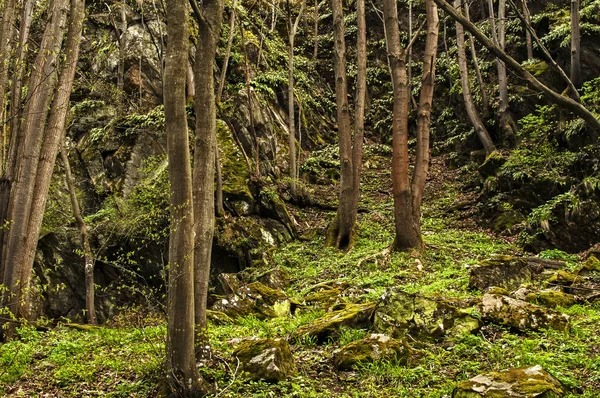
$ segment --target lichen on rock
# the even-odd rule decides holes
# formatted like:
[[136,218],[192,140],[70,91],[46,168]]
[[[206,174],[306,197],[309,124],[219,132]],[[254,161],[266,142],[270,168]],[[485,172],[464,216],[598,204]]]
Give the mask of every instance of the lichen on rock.
[[483,319],[498,324],[514,328],[522,331],[527,330],[536,330],[552,328],[558,330],[565,331],[569,329],[570,319],[568,315],[546,308],[523,301],[504,296],[492,294],[485,294],[482,299],[480,310]]
[[558,398],[564,396],[565,392],[559,381],[546,371],[539,364],[534,366],[508,369],[499,372],[495,372],[479,375],[473,378],[459,383],[452,393],[452,398],[473,398],[482,397],[505,398]]
[[285,316],[289,315],[292,309],[292,304],[284,292],[279,290],[273,289],[259,282],[254,282],[241,287],[233,294],[219,300],[212,305],[212,310],[222,312],[233,318],[244,316],[253,315],[260,319]]
[[493,286],[501,287],[511,291],[516,289],[522,284],[531,282],[532,278],[532,272],[528,265],[526,260],[511,256],[498,256],[484,261],[470,270],[469,289],[475,289],[484,292],[489,288]]
[[240,362],[242,369],[250,374],[253,379],[260,379],[277,382],[294,375],[297,371],[296,362],[286,341],[280,338],[267,338],[263,339],[255,338],[242,339],[237,345],[233,354]]
[[344,370],[351,369],[359,363],[372,362],[381,360],[393,361],[404,366],[408,361],[411,350],[407,343],[403,341],[391,338],[383,334],[372,334],[363,339],[352,342],[341,348],[334,351],[332,357],[334,365],[339,369]]
[[410,294],[396,288],[386,290],[378,304],[374,318],[374,330],[380,333],[385,333],[395,337],[402,337],[409,335],[415,339],[428,340],[438,340],[448,336],[454,336],[474,331],[479,327],[479,321],[474,317],[459,309],[450,302],[442,298],[425,297],[417,294]]

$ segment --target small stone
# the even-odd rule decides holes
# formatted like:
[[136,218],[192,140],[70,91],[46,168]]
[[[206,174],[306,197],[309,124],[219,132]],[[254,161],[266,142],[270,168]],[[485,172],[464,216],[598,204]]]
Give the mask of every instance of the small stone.
[[402,365],[406,365],[411,351],[406,342],[392,338],[383,334],[372,334],[363,339],[352,342],[341,348],[333,352],[333,362],[336,367],[341,370],[347,370],[352,369],[357,363],[373,362],[381,360],[392,361]]
[[294,375],[297,371],[297,366],[288,344],[284,339],[278,338],[268,338],[264,339],[254,338],[240,340],[234,351],[233,355],[239,359],[242,369],[249,373],[254,380],[262,379],[268,381],[278,382]]
[[564,396],[565,392],[559,381],[538,365],[527,367],[515,368],[479,375],[473,378],[459,383],[452,393],[452,398],[475,398],[479,397],[508,398],[559,398]]

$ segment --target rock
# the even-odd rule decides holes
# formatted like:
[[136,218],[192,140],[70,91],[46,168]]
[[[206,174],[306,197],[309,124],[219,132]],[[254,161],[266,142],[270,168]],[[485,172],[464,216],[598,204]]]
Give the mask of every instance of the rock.
[[317,341],[322,342],[328,337],[336,334],[341,326],[351,327],[358,327],[370,325],[372,316],[377,303],[367,303],[365,304],[348,304],[342,309],[328,313],[322,317],[315,320],[309,324],[302,326],[293,333],[294,338],[297,339],[303,336],[312,336],[316,337]]
[[477,376],[473,378],[459,383],[452,393],[452,398],[474,398],[478,397],[503,398],[556,398],[565,396],[565,392],[559,381],[546,371],[540,365],[509,369],[498,372],[493,372]]
[[285,289],[290,286],[291,277],[290,273],[280,268],[275,269],[271,270],[258,277],[258,281],[271,288],[281,290]]
[[477,290],[484,292],[491,286],[502,287],[511,291],[517,289],[521,284],[531,282],[532,276],[532,272],[526,260],[510,256],[499,256],[484,261],[470,270],[469,289]]
[[238,290],[241,286],[241,282],[238,277],[236,273],[222,273],[218,275],[217,280],[218,282],[216,288],[216,293],[220,295],[227,295],[232,294]]
[[566,271],[561,270],[553,274],[548,280],[548,284],[553,285],[570,286],[577,282],[581,280],[581,279],[577,274]]
[[579,270],[578,275],[585,275],[593,273],[599,273],[600,271],[600,261],[596,256],[592,255],[585,261],[585,262],[581,267]]
[[297,371],[296,363],[288,344],[284,339],[278,338],[269,338],[263,339],[251,338],[242,340],[235,349],[233,355],[239,359],[242,369],[249,373],[253,379],[260,379],[277,382],[294,375]]
[[496,175],[501,166],[505,164],[507,159],[499,152],[495,151],[488,155],[483,163],[479,166],[478,170],[481,176],[485,178],[486,177],[492,176]]
[[480,310],[483,319],[502,325],[508,326],[522,331],[527,330],[537,330],[551,328],[564,331],[569,329],[569,316],[556,311],[505,296],[490,294],[485,294],[482,299]]
[[206,316],[209,321],[210,321],[215,325],[222,325],[229,324],[234,322],[232,318],[231,318],[226,314],[222,312],[218,311],[207,310],[206,312]]
[[304,303],[311,305],[318,305],[324,308],[328,308],[334,303],[341,293],[340,289],[334,288],[330,289],[326,289],[310,294],[304,298]]
[[576,299],[574,295],[553,290],[546,290],[536,293],[531,293],[527,295],[525,301],[532,303],[541,305],[550,308],[555,308],[558,306],[563,307],[567,307],[576,304]]
[[233,318],[251,315],[253,315],[260,319],[275,317],[281,317],[289,315],[292,309],[292,303],[282,291],[270,288],[259,282],[254,282],[240,288],[233,294],[219,300],[214,303],[212,307],[212,311],[220,311]]
[[407,334],[416,339],[431,340],[438,340],[447,336],[453,336],[472,331],[479,327],[479,321],[474,317],[460,310],[446,300],[439,298],[430,298],[415,294],[410,294],[397,289],[388,289],[379,302],[374,317],[374,330],[380,333],[385,333],[395,337],[403,337]]
[[402,365],[406,365],[410,354],[410,348],[406,342],[392,338],[383,334],[372,334],[363,339],[352,342],[341,348],[333,352],[333,362],[336,367],[341,370],[348,370],[353,368],[357,364],[363,362],[372,362],[380,360],[394,361]]

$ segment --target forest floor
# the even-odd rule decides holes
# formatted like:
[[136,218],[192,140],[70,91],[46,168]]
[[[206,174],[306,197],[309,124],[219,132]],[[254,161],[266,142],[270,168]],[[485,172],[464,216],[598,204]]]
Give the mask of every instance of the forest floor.
[[[520,333],[490,323],[474,334],[467,334],[438,343],[410,342],[415,352],[407,366],[385,361],[361,364],[353,371],[337,371],[330,361],[333,350],[370,333],[363,329],[342,329],[337,337],[320,344],[310,337],[293,342],[292,351],[298,362],[298,376],[276,384],[252,380],[238,368],[230,339],[251,336],[288,338],[297,328],[325,314],[321,308],[307,308],[292,317],[260,320],[252,316],[239,318],[233,323],[209,328],[214,357],[209,366],[201,369],[201,374],[215,387],[215,397],[449,397],[457,383],[481,373],[515,367],[539,364],[560,380],[569,391],[568,396],[597,397],[600,390],[600,302],[558,309],[571,316],[570,332],[548,330]],[[338,283],[345,287],[337,299],[343,302],[377,301],[387,287],[400,286],[407,292],[475,302],[482,292],[468,290],[469,267],[495,255],[525,255],[510,238],[499,237],[478,225],[476,215],[476,193],[461,188],[476,172],[471,166],[449,171],[442,156],[433,159],[424,199],[422,228],[426,249],[420,253],[390,253],[385,250],[393,240],[391,183],[386,155],[370,157],[365,165],[358,235],[352,251],[341,252],[324,246],[323,230],[335,213],[311,208],[290,208],[298,223],[301,235],[312,238],[286,244],[271,253],[271,265],[290,271],[294,278],[286,294],[299,302],[318,284],[325,282]],[[44,331],[31,327],[19,328],[19,339],[0,346],[0,392],[10,397],[150,397],[159,394],[163,373],[165,330],[164,317],[130,309],[100,328],[61,324]],[[563,260],[573,269],[580,261],[579,257],[554,250],[541,253],[545,258]],[[336,203],[335,190],[330,186],[308,186],[322,196],[319,200]]]

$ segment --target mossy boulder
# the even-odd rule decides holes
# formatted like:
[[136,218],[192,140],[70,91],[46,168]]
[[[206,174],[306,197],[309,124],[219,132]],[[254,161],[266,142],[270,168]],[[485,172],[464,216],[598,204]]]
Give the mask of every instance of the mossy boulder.
[[230,324],[234,322],[233,319],[226,314],[222,312],[218,311],[207,310],[206,315],[207,319],[215,325],[221,325]]
[[526,301],[532,303],[541,305],[549,308],[564,307],[568,307],[576,303],[576,299],[574,295],[566,293],[560,291],[550,290],[545,290],[535,293],[531,293],[526,296]]
[[583,280],[576,273],[572,273],[567,271],[560,270],[553,274],[547,281],[549,285],[553,285],[570,286],[577,282]]
[[289,345],[284,339],[278,338],[267,338],[263,339],[253,338],[241,340],[235,349],[233,355],[239,359],[242,369],[250,374],[253,379],[259,380],[260,379],[275,382],[283,380],[296,374],[297,370],[296,362],[291,352]]
[[317,305],[323,308],[328,308],[333,305],[341,293],[341,290],[337,288],[332,288],[330,289],[324,289],[317,292],[312,293],[308,295],[304,298],[304,302],[309,305]]
[[281,290],[285,289],[290,286],[292,277],[290,273],[280,268],[276,268],[268,271],[258,276],[258,281],[271,288]]
[[514,328],[523,331],[527,330],[554,329],[564,331],[569,329],[569,316],[565,314],[520,300],[514,299],[506,296],[491,294],[485,294],[482,299],[480,310],[483,319],[498,324]]
[[557,398],[565,396],[565,392],[559,381],[546,371],[539,364],[534,366],[508,369],[499,372],[495,372],[479,375],[473,378],[459,383],[452,393],[452,398],[475,398],[479,397],[502,398]]
[[233,318],[244,316],[253,315],[260,319],[285,316],[289,315],[292,309],[292,303],[282,291],[271,288],[259,282],[253,282],[240,288],[233,294],[219,300],[214,303],[212,307],[212,311],[220,311]]
[[469,285],[469,289],[478,290],[484,292],[489,288],[493,286],[501,287],[511,291],[515,290],[522,284],[532,282],[533,273],[526,260],[511,256],[498,256],[491,259],[485,260],[470,270]]
[[330,312],[308,324],[301,327],[296,330],[293,335],[295,339],[305,336],[310,336],[314,337],[321,343],[331,336],[336,336],[341,326],[350,327],[361,327],[370,326],[372,317],[377,303],[366,303],[364,304],[347,304],[344,308],[337,311]]
[[363,339],[352,342],[334,352],[332,357],[334,365],[341,370],[347,370],[352,369],[357,363],[373,362],[381,360],[398,362],[397,363],[405,366],[408,361],[411,350],[407,343],[403,341],[391,338],[383,334],[372,334]]
[[584,275],[596,273],[600,273],[600,261],[596,256],[592,255],[586,260],[579,270],[578,275]]
[[484,162],[479,166],[478,170],[481,176],[485,178],[491,176],[496,175],[501,166],[507,161],[507,158],[499,152],[495,151],[488,155]]
[[218,275],[217,280],[216,289],[216,293],[220,295],[226,295],[235,293],[240,287],[242,283],[238,277],[238,275],[234,273],[222,273]]
[[396,288],[391,288],[386,291],[378,304],[374,317],[374,331],[381,333],[386,333],[393,337],[404,337],[408,335],[414,338],[428,341],[441,339],[447,336],[454,336],[475,330],[479,327],[479,321],[474,317],[460,310],[450,302],[442,298],[436,297],[427,297],[417,294],[410,294]]

